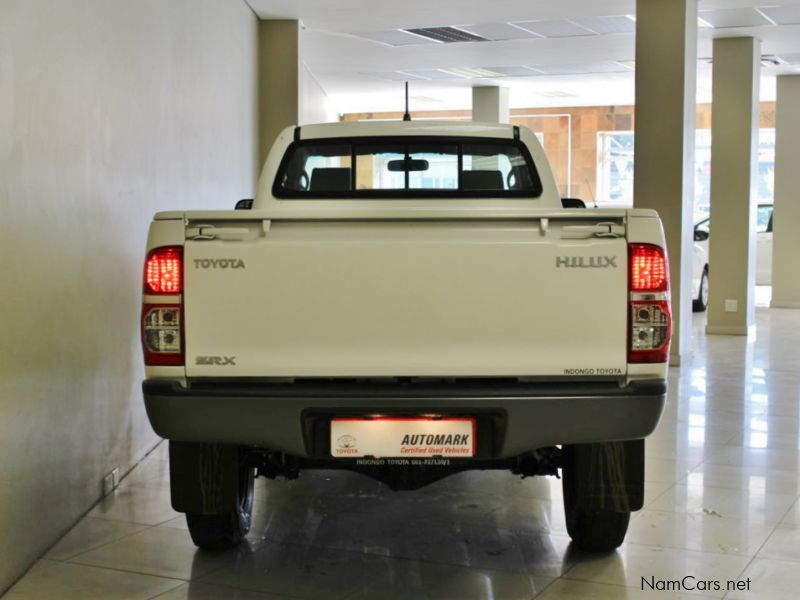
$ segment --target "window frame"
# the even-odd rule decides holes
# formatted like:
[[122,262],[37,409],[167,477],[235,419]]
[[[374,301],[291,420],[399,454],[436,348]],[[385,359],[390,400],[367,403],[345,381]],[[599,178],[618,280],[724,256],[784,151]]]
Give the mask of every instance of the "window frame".
[[[533,199],[540,198],[544,192],[542,180],[527,146],[520,140],[515,139],[462,136],[425,136],[405,135],[403,136],[359,136],[306,139],[293,141],[287,148],[278,167],[272,187],[272,196],[280,200],[361,199],[411,200],[416,199],[471,199],[490,198]],[[458,189],[371,189],[359,190],[355,189],[356,173],[356,147],[361,144],[385,144],[410,146],[430,144],[455,145],[458,149]],[[321,145],[349,145],[351,160],[351,190],[345,191],[302,191],[283,188],[281,182],[290,160],[296,150],[303,147]],[[475,145],[511,147],[518,149],[530,172],[533,187],[528,190],[462,190],[463,150],[464,145]]]

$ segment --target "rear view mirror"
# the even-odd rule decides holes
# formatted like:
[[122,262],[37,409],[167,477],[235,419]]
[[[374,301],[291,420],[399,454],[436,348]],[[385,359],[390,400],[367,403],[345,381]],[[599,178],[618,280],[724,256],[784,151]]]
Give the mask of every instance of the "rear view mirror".
[[237,210],[248,210],[252,209],[253,199],[241,199],[236,203],[235,208]]
[[429,169],[429,161],[422,159],[411,159],[407,160],[395,160],[389,161],[387,167],[390,172],[421,171],[425,171]]
[[704,230],[697,229],[695,230],[694,231],[694,241],[698,242],[705,241],[709,239],[709,232],[708,232]]

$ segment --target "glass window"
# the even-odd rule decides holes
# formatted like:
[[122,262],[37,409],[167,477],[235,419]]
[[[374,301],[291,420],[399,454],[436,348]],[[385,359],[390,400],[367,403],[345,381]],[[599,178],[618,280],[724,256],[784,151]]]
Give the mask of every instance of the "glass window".
[[463,158],[462,187],[466,190],[522,190],[531,189],[533,185],[525,159],[517,147],[499,147],[495,145],[475,144],[464,144],[463,149]]
[[[356,190],[458,190],[458,145],[440,145],[371,144],[363,145],[358,144],[356,148],[356,162],[357,166],[356,183]],[[406,172],[409,178],[406,182]]]
[[634,144],[634,133],[630,131],[621,132],[598,132],[597,137],[598,158],[597,181],[597,206],[623,206],[628,207],[633,205]]
[[[712,143],[710,130],[697,130],[696,135],[695,166],[695,218],[701,218],[710,214],[711,184],[711,172],[712,160],[711,149]],[[773,202],[774,189],[775,129],[759,129],[757,182],[757,202]],[[765,222],[764,227],[768,226]]]
[[409,189],[444,190],[458,190],[458,145],[420,145],[409,147],[410,166],[409,171]]
[[280,177],[280,184],[283,189],[298,192],[321,190],[328,190],[347,191],[351,189],[351,151],[349,145],[331,144],[322,145],[308,145],[297,149],[287,163]]
[[[612,131],[613,132],[598,132],[597,157],[597,200],[598,206],[620,205],[625,206],[633,206],[633,162],[634,136],[633,132]],[[710,215],[712,147],[711,131],[706,129],[696,131],[695,144],[694,190],[694,219],[701,219]],[[760,129],[759,134],[757,182],[757,201],[761,203],[769,203],[773,201],[774,187],[774,161],[775,129]]]
[[772,232],[771,221],[773,209],[773,205],[759,205],[757,213],[756,233],[761,233]]
[[710,213],[711,161],[711,134],[710,130],[697,130],[695,140],[694,186],[694,219],[706,218]]
[[758,201],[772,203],[774,196],[775,145],[775,128],[761,129],[759,131],[757,187]]
[[[772,232],[771,222],[773,209],[773,205],[759,205],[757,212],[756,232],[761,233]],[[710,234],[710,219],[706,218],[695,225],[695,230],[703,231]]]
[[349,140],[345,143],[336,140],[308,142],[296,142],[288,149],[273,187],[275,197],[298,198],[332,198],[337,197],[394,198],[427,196],[454,197],[538,197],[542,191],[541,182],[528,153],[520,142],[508,140],[407,137],[383,142],[364,138]]
[[356,180],[356,190],[403,190],[406,186],[403,167],[405,159],[405,150],[403,145],[397,145],[375,144],[376,145],[362,145],[356,146],[356,163],[357,167]]

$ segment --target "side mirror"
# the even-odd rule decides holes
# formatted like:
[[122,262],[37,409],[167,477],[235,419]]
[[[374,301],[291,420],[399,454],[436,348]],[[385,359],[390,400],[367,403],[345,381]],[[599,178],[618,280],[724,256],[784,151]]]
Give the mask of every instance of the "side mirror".
[[709,239],[709,232],[704,230],[696,229],[694,231],[694,242],[700,242],[705,241]]
[[562,198],[561,202],[563,208],[586,208],[586,204],[583,200],[575,198]]
[[235,208],[237,210],[248,210],[252,209],[253,199],[241,199],[236,203]]

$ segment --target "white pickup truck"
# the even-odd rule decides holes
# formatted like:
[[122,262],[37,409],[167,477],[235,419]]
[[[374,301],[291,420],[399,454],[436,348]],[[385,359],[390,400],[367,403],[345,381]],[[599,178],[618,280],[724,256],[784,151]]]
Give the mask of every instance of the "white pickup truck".
[[149,231],[141,324],[146,373],[142,391],[154,431],[169,440],[173,508],[186,514],[191,537],[201,547],[219,548],[237,544],[249,530],[255,476],[294,478],[305,469],[350,469],[374,477],[397,489],[414,489],[464,469],[502,469],[524,476],[562,474],[568,531],[577,547],[589,550],[612,550],[623,541],[631,512],[643,506],[644,438],[655,429],[664,408],[671,324],[667,260],[661,222],[654,211],[564,209],[542,148],[528,129],[509,125],[443,122],[317,124],[284,130],[266,160],[254,201],[242,210],[164,212],[156,215]]

